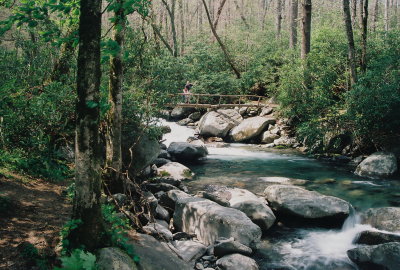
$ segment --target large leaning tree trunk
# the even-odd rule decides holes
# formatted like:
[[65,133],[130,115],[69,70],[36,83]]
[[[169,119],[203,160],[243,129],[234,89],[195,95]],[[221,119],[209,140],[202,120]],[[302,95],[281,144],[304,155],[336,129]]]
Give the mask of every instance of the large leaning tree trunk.
[[122,136],[122,97],[123,75],[123,49],[125,25],[126,16],[125,16],[123,7],[124,5],[124,0],[115,0],[119,7],[114,12],[114,18],[113,39],[118,45],[118,50],[115,54],[111,56],[110,61],[109,94],[108,101],[110,108],[106,116],[106,168],[105,183],[111,192],[115,193],[125,191],[121,175],[122,165],[122,144],[121,140]]
[[224,6],[227,0],[221,0],[220,4],[218,8],[216,16],[214,20],[213,26],[216,31],[217,29],[218,25],[221,14]]
[[290,5],[290,34],[289,47],[293,49],[294,48],[296,47],[297,41],[297,27],[298,7],[298,0],[291,0]]
[[362,36],[361,61],[361,69],[364,73],[366,71],[367,67],[367,37],[368,27],[367,29],[368,23],[368,0],[364,0],[363,4],[364,4],[363,8],[362,19]]
[[310,0],[302,0],[302,39],[301,58],[305,60],[307,56],[310,51],[311,45],[311,28],[312,8],[312,1]]
[[81,0],[79,31],[79,46],[77,80],[77,91],[78,99],[76,109],[77,117],[75,151],[76,155],[75,162],[75,181],[76,187],[73,208],[72,220],[80,220],[80,224],[69,233],[68,238],[71,248],[77,248],[83,245],[87,250],[93,250],[102,246],[105,235],[100,203],[101,187],[101,177],[100,173],[101,167],[101,154],[99,140],[99,98],[100,94],[99,90],[101,73],[100,66],[101,13],[101,0]]
[[206,13],[209,24],[212,32],[217,41],[221,48],[228,63],[238,79],[240,79],[241,75],[239,71],[236,67],[233,61],[226,48],[221,39],[217,33],[213,25],[205,0],[202,0]]
[[348,57],[350,70],[351,78],[351,85],[353,85],[356,83],[357,79],[356,69],[355,50],[353,31],[351,19],[350,7],[349,0],[343,0],[343,8],[345,25],[346,29],[346,33],[348,41]]

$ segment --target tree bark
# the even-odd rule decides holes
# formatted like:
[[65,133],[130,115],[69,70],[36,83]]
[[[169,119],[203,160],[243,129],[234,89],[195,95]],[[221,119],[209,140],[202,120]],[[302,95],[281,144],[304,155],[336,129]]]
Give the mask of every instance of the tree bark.
[[348,43],[348,54],[349,64],[351,76],[351,85],[355,84],[357,80],[356,68],[355,51],[354,39],[352,26],[350,9],[350,5],[349,0],[343,0],[343,6],[344,18]]
[[296,47],[297,41],[297,26],[298,6],[298,0],[291,0],[290,11],[290,40],[289,45],[292,49]]
[[77,80],[77,90],[78,98],[76,110],[77,114],[77,118],[75,152],[75,182],[76,186],[73,209],[72,219],[82,221],[77,227],[71,231],[68,237],[71,248],[77,248],[82,245],[89,250],[93,250],[102,246],[104,242],[104,225],[102,217],[100,205],[101,185],[100,173],[101,159],[101,154],[99,142],[99,113],[100,79],[101,75],[100,64],[101,15],[101,0],[81,0],[79,31],[79,46]]
[[389,0],[385,0],[385,11],[384,16],[385,30],[386,32],[389,31],[390,28],[389,23]]
[[361,58],[361,69],[364,73],[366,71],[367,67],[367,34],[368,30],[367,26],[368,22],[368,0],[364,0],[363,12],[362,29],[362,39]]
[[276,31],[276,39],[280,39],[281,35],[282,19],[282,1],[280,0],[276,0],[276,21],[275,25]]
[[221,2],[219,6],[217,11],[216,18],[215,18],[213,26],[216,31],[217,29],[217,28],[221,14],[224,6],[227,0],[221,0]]
[[302,40],[301,57],[302,59],[306,59],[307,55],[310,51],[311,45],[311,26],[312,6],[312,1],[310,0],[303,0],[302,7]]
[[170,7],[166,1],[167,0],[162,0],[162,2],[164,5],[165,6],[170,18],[171,28],[173,43],[173,56],[177,57],[178,55],[178,49],[177,38],[175,22],[175,14],[176,0],[171,0],[171,5]]
[[181,38],[180,54],[183,55],[184,55],[185,45],[185,22],[184,15],[183,0],[179,0],[179,12],[180,14]]
[[352,9],[351,10],[352,14],[351,16],[352,18],[353,28],[356,27],[357,17],[357,0],[351,0]]
[[120,192],[124,192],[125,190],[121,176],[122,164],[122,143],[121,139],[122,133],[122,96],[123,74],[123,49],[125,26],[126,17],[123,10],[124,0],[116,0],[116,3],[121,7],[114,12],[114,21],[115,25],[113,29],[113,39],[118,45],[118,52],[110,57],[109,97],[108,95],[108,101],[110,108],[106,116],[106,123],[107,121],[106,132],[106,183],[110,191],[114,193]]
[[205,10],[210,27],[213,34],[220,46],[223,52],[228,63],[231,67],[237,78],[240,79],[241,75],[240,73],[234,64],[225,46],[220,38],[217,33],[213,25],[205,0],[202,0]]
[[374,7],[372,17],[372,29],[375,33],[376,29],[376,26],[378,19],[379,4],[379,0],[375,0],[374,5]]
[[364,11],[363,5],[364,7],[364,0],[358,0],[359,2],[359,24],[362,28],[363,23]]

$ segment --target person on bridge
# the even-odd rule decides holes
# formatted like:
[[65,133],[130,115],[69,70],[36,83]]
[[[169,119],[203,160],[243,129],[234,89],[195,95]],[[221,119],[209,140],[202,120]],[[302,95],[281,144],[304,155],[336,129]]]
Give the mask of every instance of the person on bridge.
[[193,85],[194,84],[189,83],[189,81],[187,81],[187,82],[184,89],[183,90],[184,95],[183,96],[183,102],[187,104],[191,103],[190,102],[190,95],[191,95],[190,91]]

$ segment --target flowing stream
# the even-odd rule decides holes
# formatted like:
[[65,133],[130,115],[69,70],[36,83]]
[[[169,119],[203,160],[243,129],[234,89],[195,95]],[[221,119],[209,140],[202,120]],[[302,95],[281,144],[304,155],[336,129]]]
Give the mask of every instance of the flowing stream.
[[[214,184],[247,189],[261,196],[266,186],[263,177],[284,177],[308,180],[304,187],[309,190],[317,191],[323,194],[339,197],[351,203],[355,209],[353,214],[347,219],[342,229],[332,230],[316,228],[289,228],[282,226],[277,226],[264,236],[259,249],[254,257],[260,265],[260,269],[338,270],[357,269],[349,260],[346,251],[357,246],[353,242],[357,234],[365,230],[376,230],[368,225],[359,225],[357,212],[373,207],[400,206],[400,179],[373,180],[359,177],[351,172],[349,167],[319,161],[305,156],[293,150],[280,150],[264,149],[255,145],[232,144],[224,148],[216,148],[208,147],[209,155],[206,160],[198,164],[188,165],[196,175],[195,179],[186,184],[192,193],[203,190],[204,186],[208,184]],[[164,137],[166,145],[172,142],[183,142],[189,137],[194,135],[194,130],[174,123],[163,122],[171,127],[172,132]],[[287,268],[279,268],[278,266],[287,265]]]

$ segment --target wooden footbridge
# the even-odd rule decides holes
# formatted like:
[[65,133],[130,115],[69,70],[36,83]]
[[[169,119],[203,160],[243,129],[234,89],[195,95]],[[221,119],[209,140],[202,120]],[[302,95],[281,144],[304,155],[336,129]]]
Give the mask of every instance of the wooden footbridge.
[[220,108],[243,107],[247,107],[256,108],[265,107],[267,102],[267,98],[262,96],[252,95],[230,95],[208,94],[187,94],[182,93],[178,94],[170,94],[171,100],[174,100],[175,102],[166,103],[164,106],[169,107],[180,107],[203,108]]

